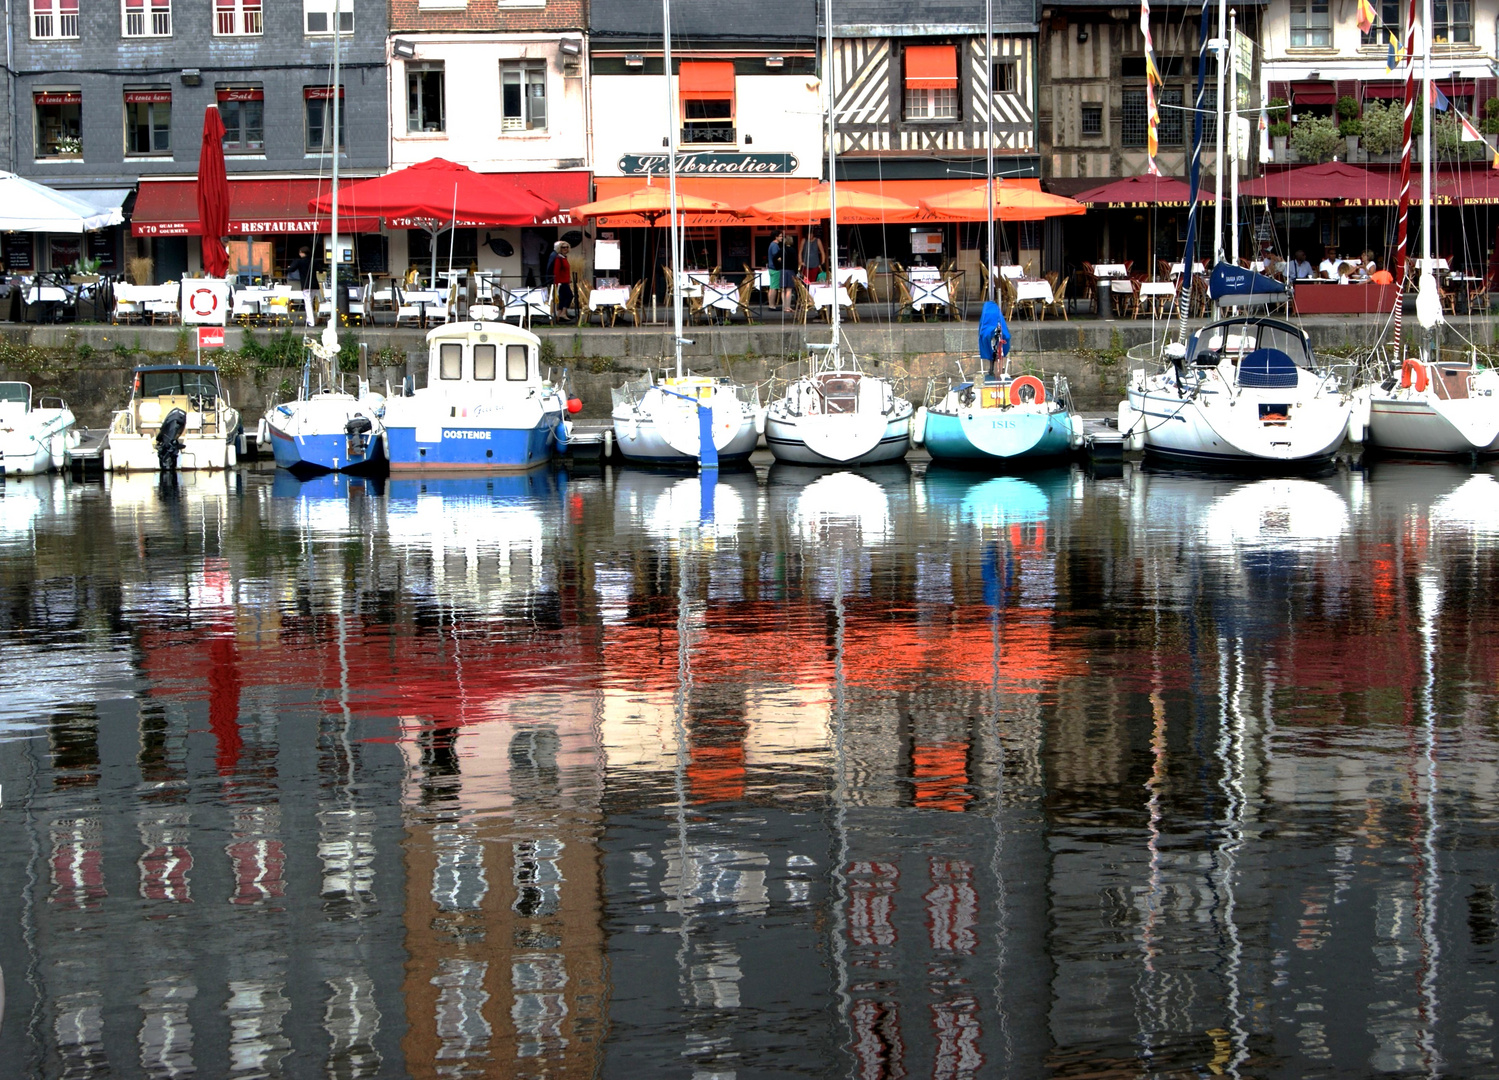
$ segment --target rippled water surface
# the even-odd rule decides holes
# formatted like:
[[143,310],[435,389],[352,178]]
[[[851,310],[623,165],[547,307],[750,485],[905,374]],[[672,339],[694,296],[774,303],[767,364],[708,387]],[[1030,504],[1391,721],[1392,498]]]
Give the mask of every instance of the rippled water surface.
[[1002,479],[904,466],[859,474],[767,469],[699,478],[634,472],[303,484],[265,470],[191,479],[169,494],[151,479],[10,481],[0,489],[0,966],[4,975],[0,1077],[771,1077],[1494,1076],[1499,954],[1496,703],[1499,482],[1488,470],[1392,464],[1318,479],[1228,480],[1140,472],[1096,480],[1077,470]]

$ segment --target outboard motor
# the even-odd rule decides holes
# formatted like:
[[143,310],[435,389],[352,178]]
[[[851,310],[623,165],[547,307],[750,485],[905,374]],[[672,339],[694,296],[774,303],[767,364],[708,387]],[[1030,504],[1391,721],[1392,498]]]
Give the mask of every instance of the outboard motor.
[[356,415],[347,421],[346,425],[347,447],[347,461],[356,462],[365,458],[368,448],[369,434],[372,429],[372,422],[368,417],[361,415]]
[[176,473],[179,456],[185,445],[180,438],[187,425],[187,416],[183,410],[174,408],[164,418],[155,441],[159,462],[159,468],[162,473]]

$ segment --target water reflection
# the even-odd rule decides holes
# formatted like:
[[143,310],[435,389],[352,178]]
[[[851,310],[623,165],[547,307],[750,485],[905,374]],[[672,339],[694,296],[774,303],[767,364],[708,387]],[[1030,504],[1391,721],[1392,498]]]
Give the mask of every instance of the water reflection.
[[236,473],[191,483],[7,484],[0,492],[0,659],[24,674],[0,708],[0,777],[9,827],[0,840],[0,964],[11,977],[0,1075],[630,1076],[1167,1074],[1483,1074],[1494,1070],[1496,908],[1492,868],[1496,747],[1492,472],[1387,463],[1317,479],[1242,481],[1134,472],[1106,481],[1063,470],[1008,477],[900,466],[854,473],[775,468],[696,477],[625,470],[389,481]]

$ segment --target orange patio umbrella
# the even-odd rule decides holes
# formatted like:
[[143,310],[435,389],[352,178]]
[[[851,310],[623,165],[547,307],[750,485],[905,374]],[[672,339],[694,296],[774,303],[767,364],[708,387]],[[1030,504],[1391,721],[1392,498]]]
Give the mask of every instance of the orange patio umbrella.
[[[994,215],[997,220],[1012,222],[1042,220],[1049,217],[1086,214],[1087,207],[1075,200],[1023,186],[996,181],[994,193]],[[944,221],[986,221],[989,213],[986,185],[980,184],[973,187],[920,199],[921,205],[936,219]]]
[[[741,213],[752,220],[804,225],[831,218],[829,184],[823,183],[811,189],[792,193],[744,208]],[[922,217],[921,208],[901,200],[848,188],[840,188],[837,195],[837,215],[840,224],[874,224],[917,221]]]
[[[671,203],[666,184],[644,186],[624,194],[580,205],[571,209],[572,216],[590,218],[607,217],[611,218],[630,215],[642,218],[652,225],[670,212]],[[737,215],[737,211],[726,203],[678,191],[676,203],[678,215],[689,218],[702,215]],[[611,222],[617,226],[624,223]]]

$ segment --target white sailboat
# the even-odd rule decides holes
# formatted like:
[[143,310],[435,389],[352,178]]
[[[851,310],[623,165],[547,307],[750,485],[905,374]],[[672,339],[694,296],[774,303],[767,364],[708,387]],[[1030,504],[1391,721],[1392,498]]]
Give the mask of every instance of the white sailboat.
[[[332,255],[328,270],[329,323],[325,326],[320,344],[308,340],[309,364],[313,355],[321,361],[323,385],[317,394],[312,393],[309,372],[304,372],[302,391],[297,400],[271,406],[262,422],[278,466],[304,475],[340,471],[377,471],[385,466],[387,455],[384,427],[385,396],[371,392],[367,379],[360,378],[357,395],[345,392],[337,372],[339,301],[339,152],[332,153],[330,222]],[[334,18],[333,45],[333,86],[340,86],[340,27]],[[338,93],[331,100],[333,131],[339,131],[341,102]]]
[[[766,443],[777,460],[805,465],[852,466],[889,462],[903,458],[910,447],[913,404],[898,393],[892,379],[863,372],[852,349],[847,348],[840,335],[840,305],[836,300],[830,305],[831,331],[829,343],[811,346],[812,370],[793,381],[768,407],[765,422]],[[830,232],[829,246],[836,276],[838,246],[836,156],[836,111],[831,0],[825,3],[826,20],[827,126]],[[841,288],[834,279],[832,288]]]
[[[1418,278],[1417,320],[1422,332],[1417,356],[1401,356],[1400,326],[1403,289],[1396,296],[1395,360],[1401,370],[1360,390],[1357,409],[1366,423],[1369,447],[1391,453],[1425,456],[1472,456],[1499,452],[1499,371],[1479,366],[1475,352],[1467,359],[1444,360],[1431,349],[1432,332],[1442,320],[1440,298],[1432,269],[1431,178],[1432,101],[1431,82],[1431,1],[1425,0],[1421,12],[1423,109],[1421,190],[1422,256]],[[1402,154],[1402,182],[1396,262],[1399,274],[1403,278],[1405,259],[1405,224],[1408,211],[1410,138],[1408,126]],[[1407,71],[1406,109],[1410,116],[1414,70],[1414,56]]]
[[665,80],[667,89],[668,173],[670,240],[669,271],[672,275],[675,372],[657,384],[650,374],[612,390],[612,417],[615,443],[626,460],[638,464],[677,466],[729,464],[746,460],[757,446],[765,415],[753,390],[728,379],[683,374],[682,346],[689,343],[683,336],[681,273],[681,233],[678,216],[677,169],[678,114],[672,76],[670,0],[662,0]]
[[[1308,334],[1289,323],[1263,315],[1238,314],[1215,321],[1188,337],[1186,331],[1187,302],[1191,294],[1200,178],[1206,62],[1209,39],[1209,4],[1202,11],[1188,223],[1177,340],[1163,345],[1153,343],[1128,351],[1134,366],[1127,385],[1127,399],[1119,405],[1119,427],[1130,447],[1178,463],[1233,469],[1270,470],[1316,468],[1329,463],[1348,435],[1353,402],[1337,374],[1315,357]],[[1215,211],[1215,265],[1208,288],[1215,307],[1248,307],[1285,302],[1285,285],[1236,265],[1238,234],[1234,228],[1231,262],[1225,256],[1222,244],[1223,168],[1217,167]],[[1223,162],[1223,65],[1220,61],[1218,105],[1219,162]],[[1224,6],[1220,1],[1218,43],[1225,49]]]

